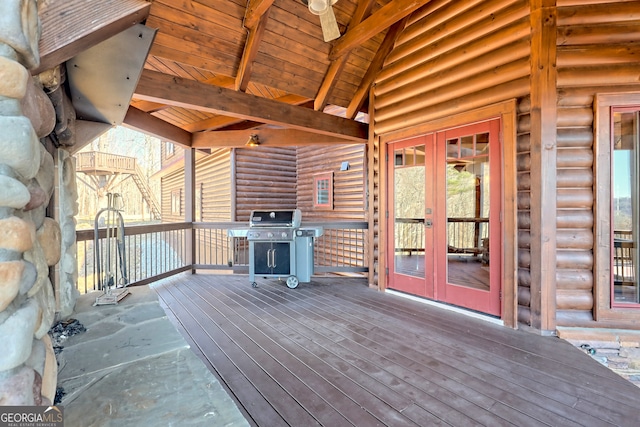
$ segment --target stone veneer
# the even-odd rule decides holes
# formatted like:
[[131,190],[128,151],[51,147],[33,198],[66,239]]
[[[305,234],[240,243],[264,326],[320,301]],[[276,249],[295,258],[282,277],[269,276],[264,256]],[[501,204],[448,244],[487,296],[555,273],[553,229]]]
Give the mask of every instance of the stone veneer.
[[[40,31],[36,0],[1,0],[0,5],[0,338],[2,345],[0,356],[0,405],[51,405],[54,400],[57,382],[57,364],[48,332],[56,318],[70,315],[77,299],[75,256],[75,169],[67,151],[50,143],[50,153],[45,147],[49,135],[60,127],[60,118],[51,96],[62,85],[59,68],[32,78],[29,70],[39,65],[38,46]],[[64,200],[58,200],[58,215],[65,228],[48,214],[47,210],[56,185]],[[50,272],[53,267],[60,279],[56,293],[50,279]]]

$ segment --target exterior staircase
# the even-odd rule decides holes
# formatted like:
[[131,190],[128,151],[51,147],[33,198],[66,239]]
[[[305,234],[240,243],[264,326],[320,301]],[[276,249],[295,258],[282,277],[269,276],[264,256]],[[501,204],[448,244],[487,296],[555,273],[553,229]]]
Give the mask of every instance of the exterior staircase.
[[[93,151],[89,152],[79,153],[75,154],[76,160],[76,171],[95,177],[102,176],[128,175],[132,177],[148,207],[154,218],[158,220],[161,219],[161,215],[160,204],[151,189],[141,169],[137,164],[135,157],[131,157]],[[99,183],[96,179],[94,183],[97,188]],[[112,180],[107,186],[108,186],[114,181]]]
[[161,218],[160,204],[155,196],[152,191],[147,181],[143,178],[144,176],[141,170],[137,164],[135,166],[135,172],[131,176],[138,188],[143,198],[147,204],[153,216],[156,220],[160,220]]

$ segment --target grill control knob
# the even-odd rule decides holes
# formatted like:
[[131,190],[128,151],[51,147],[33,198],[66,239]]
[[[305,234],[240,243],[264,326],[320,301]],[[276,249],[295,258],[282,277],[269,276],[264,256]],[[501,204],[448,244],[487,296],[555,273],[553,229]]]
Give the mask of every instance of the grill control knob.
[[272,232],[268,232],[267,235],[268,238],[272,238],[274,237],[274,233]]
[[296,233],[297,236],[302,236],[303,232],[302,234],[302,230],[297,230]]
[[281,234],[282,238],[285,239],[287,238],[287,232],[285,231],[284,230]]

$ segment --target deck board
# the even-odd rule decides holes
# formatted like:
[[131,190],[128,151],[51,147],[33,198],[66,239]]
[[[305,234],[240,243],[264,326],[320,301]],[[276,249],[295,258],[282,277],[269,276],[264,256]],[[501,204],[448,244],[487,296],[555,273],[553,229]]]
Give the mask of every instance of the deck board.
[[586,354],[559,339],[518,331],[370,289],[361,279],[319,278],[294,290],[273,279],[258,280],[259,288],[252,288],[245,276],[188,275],[184,274],[159,282],[154,288],[188,337],[228,389],[253,424],[260,426],[297,425],[386,425],[390,426],[437,425],[470,426],[474,425],[561,426],[635,425],[640,407],[640,389],[599,364]]

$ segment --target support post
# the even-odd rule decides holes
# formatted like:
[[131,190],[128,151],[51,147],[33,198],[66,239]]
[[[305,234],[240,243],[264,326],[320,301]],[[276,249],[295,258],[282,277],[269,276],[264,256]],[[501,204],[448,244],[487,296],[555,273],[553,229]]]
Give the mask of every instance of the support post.
[[556,325],[556,270],[557,170],[556,166],[557,146],[557,83],[556,52],[557,13],[555,0],[532,0],[530,17],[531,27],[531,127],[530,135],[531,179],[536,184],[531,187],[531,303],[531,326],[544,335],[554,334]]
[[[185,264],[193,266],[196,259],[196,240],[195,229],[193,225],[195,214],[195,188],[196,184],[195,161],[195,149],[191,148],[185,148],[184,154],[185,186],[185,222],[191,225],[187,230],[186,243],[187,252]],[[195,275],[195,270],[192,266],[191,271]]]

